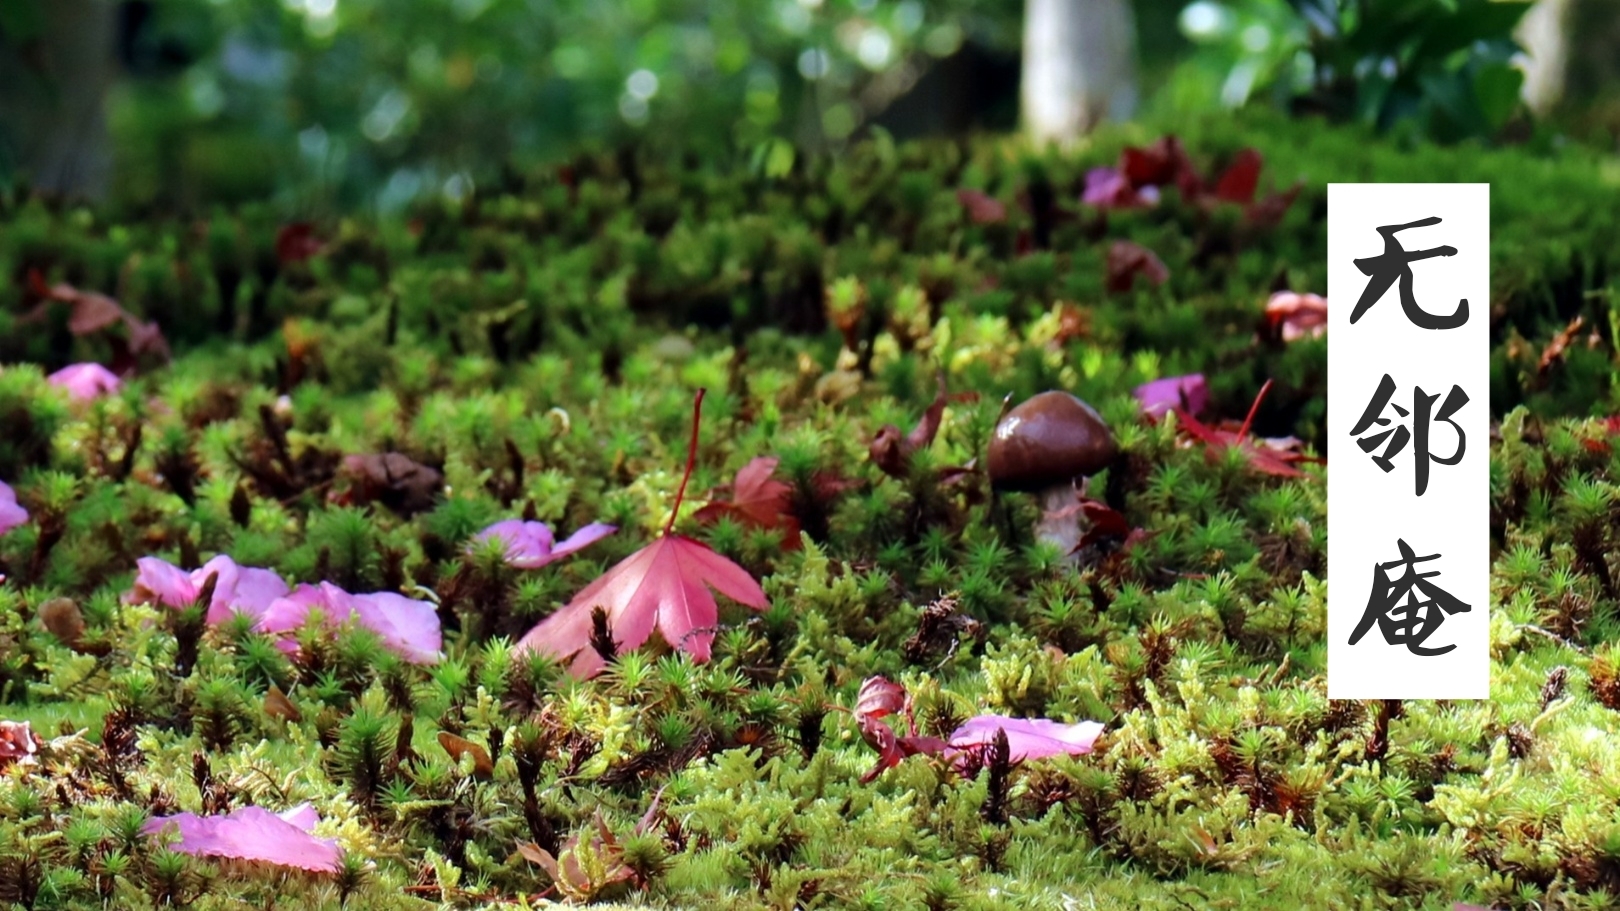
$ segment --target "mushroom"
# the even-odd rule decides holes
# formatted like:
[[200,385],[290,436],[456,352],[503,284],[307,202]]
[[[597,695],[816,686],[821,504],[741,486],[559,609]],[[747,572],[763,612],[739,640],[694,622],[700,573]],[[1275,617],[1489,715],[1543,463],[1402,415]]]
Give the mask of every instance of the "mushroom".
[[1006,413],[996,426],[987,450],[987,469],[993,491],[1037,493],[1044,514],[1035,528],[1037,539],[1056,544],[1066,556],[1074,554],[1083,533],[1084,512],[1077,498],[1075,485],[1112,464],[1118,453],[1117,444],[1108,426],[1092,406],[1063,390],[1051,390],[1037,394]]

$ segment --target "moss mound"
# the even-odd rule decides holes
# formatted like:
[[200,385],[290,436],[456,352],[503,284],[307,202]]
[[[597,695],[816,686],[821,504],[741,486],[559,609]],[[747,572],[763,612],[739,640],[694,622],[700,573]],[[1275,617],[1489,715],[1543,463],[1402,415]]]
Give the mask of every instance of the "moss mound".
[[[29,723],[42,744],[0,763],[0,900],[24,907],[503,907],[558,898],[691,908],[1450,907],[1607,908],[1620,892],[1617,606],[1614,339],[1614,167],[1578,152],[1386,150],[1358,134],[1266,120],[1176,125],[1195,163],[1214,174],[1248,145],[1265,156],[1258,200],[1302,182],[1279,219],[1166,194],[1155,207],[1103,212],[1079,202],[1087,171],[1159,136],[1150,126],[1106,134],[1075,157],[1031,156],[998,144],[865,145],[837,163],[764,156],[724,168],[657,154],[584,159],[382,224],[359,220],[290,227],[253,208],[187,216],[98,213],[8,197],[0,214],[0,410],[0,472],[30,516],[0,541],[0,719]],[[1490,702],[1335,703],[1325,699],[1325,465],[1281,477],[1141,413],[1132,389],[1161,375],[1208,375],[1211,418],[1242,418],[1267,379],[1254,432],[1319,442],[1325,409],[1325,340],[1276,338],[1260,316],[1271,292],[1322,290],[1327,181],[1490,180],[1493,184],[1493,670]],[[696,389],[707,389],[691,485],[673,523],[760,579],[770,604],[758,613],[724,601],[707,663],[654,638],[585,682],[511,644],[603,572],[656,538],[677,506]],[[1033,534],[1041,512],[1032,496],[992,496],[979,465],[1003,403],[1054,386],[1089,400],[1115,430],[1122,457],[1086,487],[1094,509],[1116,509],[1124,526],[1088,539],[1078,570]],[[219,554],[286,579],[429,600],[443,628],[443,658],[413,664],[362,624],[334,629],[314,617],[279,633],[132,596],[144,556],[191,570]],[[906,687],[918,736],[943,737],[980,712],[1105,724],[1091,753],[977,768],[914,755],[862,783],[878,757],[849,713],[862,682],[879,674]],[[141,833],[152,817],[309,804],[345,854],[339,870],[320,874],[187,855]],[[515,569],[476,533],[519,516],[566,533],[599,521],[617,533],[540,569]],[[73,401],[44,376],[67,361],[120,359],[143,369],[113,394]],[[729,509],[739,469],[774,456],[768,508]],[[1121,240],[1153,251],[1169,277],[1108,266]],[[124,313],[88,327],[86,292],[110,294]],[[924,417],[939,402],[931,441],[884,450]],[[149,321],[166,335],[173,363],[139,334]]]

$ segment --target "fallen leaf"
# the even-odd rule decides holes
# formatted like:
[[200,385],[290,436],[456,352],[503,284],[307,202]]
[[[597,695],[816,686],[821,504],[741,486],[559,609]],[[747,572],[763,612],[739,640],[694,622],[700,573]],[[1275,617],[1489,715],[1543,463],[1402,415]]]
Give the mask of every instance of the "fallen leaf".
[[274,243],[277,260],[284,265],[297,262],[304,262],[321,252],[325,245],[315,234],[313,225],[307,222],[295,222],[284,225],[278,232]]
[[70,648],[78,646],[86,630],[86,626],[81,610],[71,598],[59,597],[48,600],[41,604],[37,611],[38,617],[45,629]]
[[1213,194],[1219,201],[1247,204],[1253,201],[1258,184],[1259,175],[1262,167],[1262,158],[1259,152],[1252,148],[1244,148],[1238,152],[1232,162],[1217,181]]
[[278,686],[272,684],[267,693],[264,700],[264,712],[271,717],[276,717],[291,722],[296,723],[302,720],[302,713],[297,707]]
[[1169,269],[1152,251],[1131,241],[1117,240],[1110,245],[1105,262],[1106,278],[1105,283],[1107,290],[1113,293],[1128,292],[1134,284],[1137,275],[1141,275],[1156,287],[1169,279]]
[[1251,466],[1267,474],[1288,477],[1303,477],[1305,473],[1292,466],[1300,462],[1319,462],[1323,460],[1306,456],[1301,450],[1299,441],[1290,439],[1270,440],[1250,438],[1248,432],[1260,402],[1273,383],[1268,379],[1258,393],[1247,418],[1236,433],[1207,426],[1179,406],[1173,408],[1179,423],[1194,439],[1205,444],[1208,456],[1213,459],[1228,447],[1235,447],[1242,451]]
[[719,609],[710,588],[748,607],[763,611],[767,603],[763,590],[745,570],[700,542],[682,535],[666,534],[614,566],[580,592],[572,600],[525,635],[514,648],[515,655],[535,650],[562,660],[572,659],[568,669],[577,677],[592,677],[606,665],[589,643],[592,607],[605,609],[618,651],[640,647],[656,627],[669,646],[690,653],[697,662],[707,662]]
[[1537,364],[1538,374],[1546,374],[1553,364],[1563,359],[1566,349],[1584,324],[1584,317],[1578,314],[1566,327],[1558,332],[1540,354]]
[[454,760],[459,764],[463,757],[470,754],[473,758],[474,774],[481,778],[489,778],[493,775],[494,764],[490,754],[486,748],[475,742],[446,731],[440,731],[437,737],[439,743]]
[[889,423],[881,428],[869,445],[869,455],[872,462],[886,474],[903,480],[909,476],[911,457],[915,452],[932,444],[937,434],[946,405],[953,401],[970,401],[977,398],[976,393],[961,393],[954,396],[948,393],[944,372],[937,374],[937,393],[914,428],[909,433],[902,435],[898,427]]
[[712,501],[694,513],[694,520],[703,523],[713,522],[724,516],[730,516],[745,524],[758,528],[780,530],[783,534],[783,549],[790,550],[799,548],[799,524],[792,510],[792,486],[771,477],[779,463],[779,457],[761,456],[753,459],[738,471],[732,483],[730,501]]
[[443,490],[444,478],[441,472],[397,452],[379,454],[349,455],[343,461],[344,471],[354,484],[354,493],[361,502],[379,502],[405,518],[433,507]]

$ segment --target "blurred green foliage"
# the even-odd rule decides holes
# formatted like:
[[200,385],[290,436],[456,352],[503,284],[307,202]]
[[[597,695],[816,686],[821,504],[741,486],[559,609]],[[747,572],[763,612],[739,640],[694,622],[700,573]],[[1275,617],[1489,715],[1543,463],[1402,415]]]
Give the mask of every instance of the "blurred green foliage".
[[781,135],[809,149],[841,145],[869,115],[916,80],[923,60],[957,52],[968,30],[1002,44],[1015,43],[1019,8],[960,0],[924,3],[919,0],[633,0],[617,4],[569,0],[286,0],[273,4],[243,0],[182,0],[156,5],[142,40],[153,46],[180,47],[193,61],[175,78],[128,81],[115,99],[115,133],[124,171],[137,179],[119,190],[130,201],[156,201],[180,187],[205,187],[213,201],[262,197],[271,189],[290,194],[295,205],[348,207],[365,200],[393,210],[426,189],[461,197],[500,164],[525,165],[577,149],[583,142],[609,148],[630,139],[681,136],[682,146],[698,154],[754,145]]
[[1165,103],[1196,109],[1222,105],[1230,108],[1261,99],[1298,112],[1318,113],[1443,142],[1496,136],[1522,109],[1519,95],[1523,77],[1513,60],[1522,51],[1512,33],[1533,3],[1524,0],[1201,0],[1183,8],[1179,21],[1182,31],[1199,48],[1175,74]]

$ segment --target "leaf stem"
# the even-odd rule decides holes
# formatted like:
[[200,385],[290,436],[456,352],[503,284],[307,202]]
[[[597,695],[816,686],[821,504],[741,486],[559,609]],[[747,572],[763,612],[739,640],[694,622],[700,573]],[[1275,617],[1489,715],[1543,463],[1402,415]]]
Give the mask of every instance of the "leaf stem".
[[692,430],[685,470],[672,511],[664,531],[665,536],[670,534],[679,512],[696,459],[699,434],[701,406],[707,388],[701,386],[696,393],[693,409]]
[[1264,397],[1273,384],[1273,380],[1268,378],[1259,391],[1238,433],[1237,440],[1241,443],[1248,433],[1259,406]]

